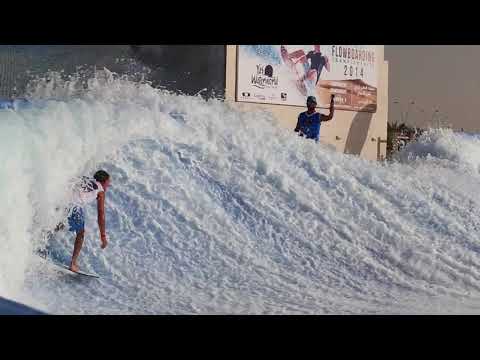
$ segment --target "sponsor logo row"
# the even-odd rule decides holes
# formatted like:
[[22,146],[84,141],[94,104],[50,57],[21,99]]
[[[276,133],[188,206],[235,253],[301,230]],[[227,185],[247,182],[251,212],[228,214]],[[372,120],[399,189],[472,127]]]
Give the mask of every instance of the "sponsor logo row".
[[[278,98],[274,95],[273,95],[266,97],[265,95],[261,94],[253,94],[249,92],[242,92],[242,94],[241,94],[243,99],[247,99],[254,98],[264,101],[268,99],[269,100],[275,100]],[[280,95],[281,100],[283,101],[287,101],[287,93],[283,92]]]

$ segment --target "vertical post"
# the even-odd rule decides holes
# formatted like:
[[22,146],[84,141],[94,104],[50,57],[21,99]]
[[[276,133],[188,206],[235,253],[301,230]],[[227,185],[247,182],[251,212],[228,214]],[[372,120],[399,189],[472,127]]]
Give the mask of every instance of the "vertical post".
[[380,156],[381,148],[381,144],[383,143],[387,143],[387,139],[383,140],[379,137],[377,137],[377,161],[381,161],[382,159],[381,154]]
[[415,101],[413,100],[411,100],[408,105],[407,107],[407,111],[405,117],[404,123],[407,124],[408,119],[410,111],[411,111],[410,109],[410,105],[414,105],[415,103]]
[[377,161],[380,161],[380,150],[381,152],[380,144],[381,138],[379,137],[377,137]]
[[440,124],[439,119],[437,115],[439,111],[438,109],[435,109],[432,115],[432,121],[431,119],[432,125],[433,127],[434,125],[434,119],[436,119],[437,125],[437,129],[440,128]]

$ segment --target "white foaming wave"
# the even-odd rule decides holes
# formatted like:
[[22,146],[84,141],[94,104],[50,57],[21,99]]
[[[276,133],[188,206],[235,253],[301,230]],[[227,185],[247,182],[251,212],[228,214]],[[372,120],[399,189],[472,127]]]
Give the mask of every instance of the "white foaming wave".
[[[1,253],[2,287],[10,295],[5,279],[13,272],[24,274],[29,250],[37,240],[32,224],[50,227],[57,219],[53,207],[63,204],[70,179],[103,166],[112,174],[113,182],[107,202],[107,230],[112,242],[104,252],[99,249],[94,216],[87,217],[87,228],[92,229],[82,254],[81,266],[102,273],[102,283],[74,283],[33,268],[23,283],[21,276],[12,283],[16,286],[26,283],[29,293],[49,311],[64,313],[356,313],[476,311],[480,285],[479,228],[478,200],[471,196],[479,186],[478,179],[459,176],[457,168],[432,166],[430,162],[420,159],[416,167],[403,164],[384,165],[337,153],[324,146],[298,138],[293,132],[279,128],[269,113],[236,111],[223,102],[169,94],[152,89],[149,85],[111,77],[101,81],[96,78],[91,83],[91,89],[73,98],[67,96],[61,101],[45,101],[34,109],[0,113],[0,117],[15,116],[15,122],[9,121],[12,137],[22,137],[23,144],[11,146],[28,150],[4,159],[13,163],[11,173],[23,178],[19,183],[3,174],[1,180],[11,188],[4,196],[14,193],[22,200],[2,214],[2,220],[17,236],[7,233],[1,242],[4,249],[16,247],[15,237],[25,236],[15,252],[24,261],[13,265]],[[67,257],[71,251],[70,235],[63,235],[52,244]]]
[[480,170],[480,139],[478,136],[466,133],[456,132],[450,129],[429,129],[426,133],[421,135],[418,140],[410,143],[396,155],[396,159],[406,163],[416,159],[444,160],[459,166],[467,167],[477,172]]

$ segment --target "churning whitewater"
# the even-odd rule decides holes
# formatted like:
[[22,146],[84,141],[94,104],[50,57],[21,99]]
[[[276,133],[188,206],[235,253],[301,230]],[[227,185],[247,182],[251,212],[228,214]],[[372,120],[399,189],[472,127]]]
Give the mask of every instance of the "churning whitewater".
[[[292,131],[278,127],[273,116],[265,112],[243,112],[222,101],[171,94],[105,71],[79,87],[78,80],[37,81],[29,93],[32,106],[0,111],[0,190],[3,204],[0,210],[0,295],[53,314],[373,314],[420,313],[480,313],[480,230],[479,195],[480,139],[445,130],[428,132],[417,143],[409,144],[394,163],[376,163],[336,152],[329,147],[299,138]],[[73,235],[65,231],[50,240],[42,234],[63,219],[61,209],[68,201],[68,190],[77,177],[91,174],[101,167],[112,175],[112,184],[106,195],[106,218],[109,246],[101,251],[95,205],[87,207],[86,240],[78,263],[82,269],[100,274],[100,280],[67,275],[34,254],[44,248],[58,261],[68,262],[73,246]]]

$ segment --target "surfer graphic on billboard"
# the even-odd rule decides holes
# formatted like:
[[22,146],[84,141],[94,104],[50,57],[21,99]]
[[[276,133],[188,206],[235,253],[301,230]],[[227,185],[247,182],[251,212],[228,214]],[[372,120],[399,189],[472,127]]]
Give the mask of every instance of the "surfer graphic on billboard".
[[[330,71],[330,63],[328,57],[322,54],[321,51],[320,45],[313,45],[314,49],[306,54],[303,49],[300,49],[289,53],[284,44],[280,46],[280,51],[283,62],[296,74],[296,85],[299,91],[305,96],[310,95],[314,95],[315,88],[318,83],[322,72],[324,68],[328,71]],[[302,64],[302,69],[300,72],[296,64]]]

